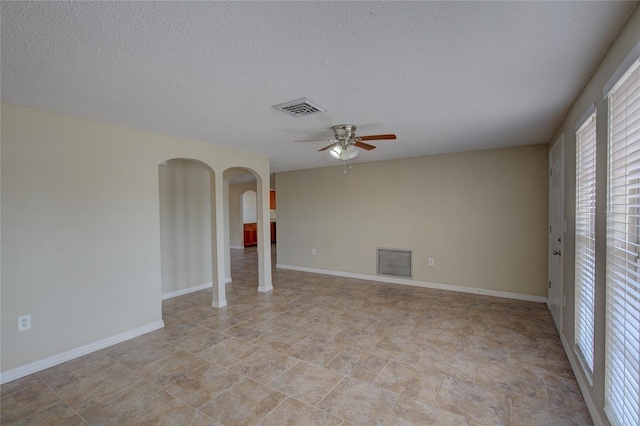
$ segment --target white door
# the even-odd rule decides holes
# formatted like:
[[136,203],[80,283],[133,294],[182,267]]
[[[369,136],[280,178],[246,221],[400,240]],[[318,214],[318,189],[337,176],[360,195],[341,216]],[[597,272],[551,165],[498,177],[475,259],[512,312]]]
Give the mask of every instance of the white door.
[[553,319],[559,331],[563,330],[562,320],[563,302],[563,265],[562,258],[565,226],[564,219],[564,176],[563,163],[564,141],[562,135],[551,148],[549,155],[549,210],[549,274],[548,305]]

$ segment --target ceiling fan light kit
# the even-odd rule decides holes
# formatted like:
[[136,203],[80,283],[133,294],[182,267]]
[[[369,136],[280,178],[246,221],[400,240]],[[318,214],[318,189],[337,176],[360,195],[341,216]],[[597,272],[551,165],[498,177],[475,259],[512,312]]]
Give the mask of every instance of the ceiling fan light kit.
[[[330,142],[330,145],[323,147],[317,151],[329,150],[329,154],[336,159],[346,161],[355,158],[359,153],[358,148],[363,149],[368,151],[376,148],[375,146],[362,142],[364,140],[396,140],[396,134],[388,134],[372,135],[359,137],[355,135],[357,127],[351,124],[342,124],[331,127],[334,133],[334,138],[319,141]],[[320,142],[317,140],[295,141],[298,142]]]
[[355,158],[360,152],[352,145],[348,145],[344,147],[338,144],[333,147],[329,152],[329,153],[333,158],[341,160],[349,160]]

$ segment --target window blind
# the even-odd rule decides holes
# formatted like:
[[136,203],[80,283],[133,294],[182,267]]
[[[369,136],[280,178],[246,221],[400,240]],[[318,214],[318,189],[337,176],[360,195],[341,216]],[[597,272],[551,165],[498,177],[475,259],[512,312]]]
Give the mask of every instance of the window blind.
[[640,424],[640,238],[640,60],[636,60],[634,64],[623,76],[609,94],[608,188],[607,235],[606,326],[605,373],[605,411],[611,423],[618,426]]
[[583,368],[590,382],[592,382],[594,359],[594,317],[595,295],[595,229],[596,207],[596,114],[594,111],[585,121],[576,133],[576,188],[575,245],[575,348]]

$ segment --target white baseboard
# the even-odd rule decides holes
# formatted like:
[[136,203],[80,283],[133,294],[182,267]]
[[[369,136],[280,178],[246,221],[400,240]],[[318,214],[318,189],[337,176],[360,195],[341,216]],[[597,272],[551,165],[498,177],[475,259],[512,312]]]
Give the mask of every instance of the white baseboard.
[[[161,300],[165,300],[187,294],[209,288],[213,286],[212,282],[208,282],[202,284],[182,289],[167,293],[161,295]],[[225,278],[225,284],[228,284],[232,282],[232,277],[227,277],[229,278]]]
[[273,290],[273,286],[271,285],[267,286],[259,286],[258,288],[258,292],[262,292],[264,293],[269,292]]
[[605,424],[599,413],[589,392],[588,391],[588,387],[584,380],[583,376],[578,368],[581,368],[572,353],[563,333],[559,333],[560,337],[564,348],[582,394],[590,415],[595,426],[604,426]]
[[547,299],[546,297],[515,293],[506,292],[494,290],[460,286],[445,284],[417,281],[409,279],[397,278],[386,276],[371,275],[329,270],[319,269],[292,265],[280,264],[276,264],[276,268],[323,274],[351,278],[396,284],[413,286],[436,289],[482,295],[513,299],[541,303],[546,303]]
[[244,247],[242,246],[230,246],[231,249],[239,249],[244,250]]
[[89,344],[30,363],[26,365],[9,370],[0,374],[0,384],[6,383],[66,362],[108,347],[139,336],[164,327],[164,323],[161,319],[152,323]]

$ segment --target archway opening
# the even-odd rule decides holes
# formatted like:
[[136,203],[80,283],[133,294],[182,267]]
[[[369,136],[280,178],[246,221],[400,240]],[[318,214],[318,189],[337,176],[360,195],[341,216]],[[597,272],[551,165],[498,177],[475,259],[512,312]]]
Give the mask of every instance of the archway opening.
[[242,205],[243,231],[243,244],[244,248],[257,246],[257,213],[256,208],[257,196],[255,191],[251,190],[247,190],[242,195],[241,203]]
[[228,205],[226,220],[227,220],[228,261],[227,270],[230,277],[234,283],[238,280],[253,284],[257,281],[259,292],[267,292],[272,289],[271,280],[271,242],[269,237],[270,227],[270,218],[265,213],[264,204],[269,202],[269,182],[264,180],[252,170],[240,167],[225,169],[224,176],[225,192]]
[[[216,260],[215,250],[216,244],[215,207],[215,176],[213,170],[207,165],[197,160],[176,158],[161,163],[158,170],[159,184],[160,241],[161,257],[161,292],[163,301],[192,293],[193,297],[189,298],[190,303],[205,304],[221,307],[226,305],[224,282],[219,285],[216,278],[218,267],[224,268],[224,264]],[[203,292],[198,291],[213,288]]]

